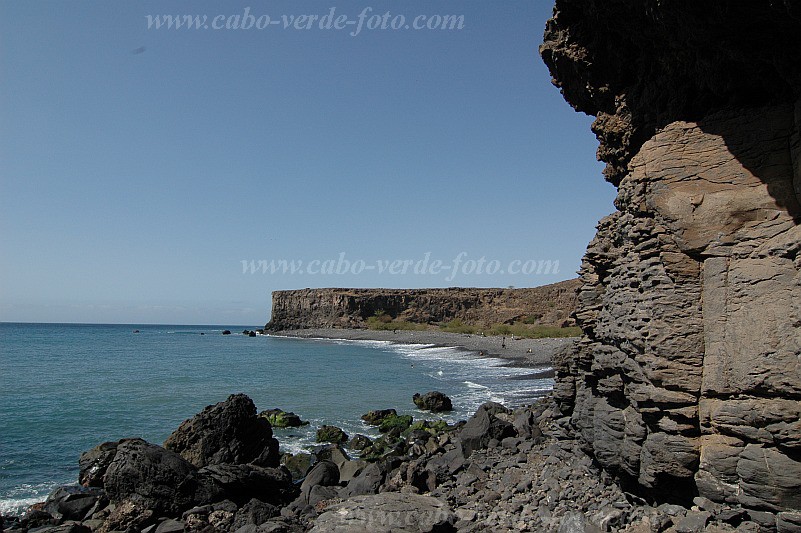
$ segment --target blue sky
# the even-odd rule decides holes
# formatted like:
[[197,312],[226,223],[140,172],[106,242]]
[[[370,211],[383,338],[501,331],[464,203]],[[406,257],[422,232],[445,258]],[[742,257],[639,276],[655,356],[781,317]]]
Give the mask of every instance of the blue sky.
[[[0,321],[233,324],[261,325],[268,320],[271,290],[310,287],[359,287],[536,286],[573,277],[599,218],[613,211],[614,188],[602,179],[590,118],[573,111],[561,97],[536,52],[552,5],[548,1],[260,2],[157,2],[4,0],[0,6]],[[175,14],[236,15],[248,7],[255,16],[326,15],[330,8],[354,21],[366,7],[412,19],[420,15],[464,15],[462,30],[365,30],[295,30],[272,24],[263,30],[147,30],[147,15]],[[447,265],[462,257],[456,272],[390,274],[379,266],[393,260],[422,261],[426,255]],[[280,260],[302,261],[303,273],[243,273],[243,261]],[[345,260],[371,267],[344,274],[326,274],[324,266],[344,253]],[[521,273],[528,261],[559,261],[557,274]],[[499,268],[493,275],[469,267],[482,258]]]

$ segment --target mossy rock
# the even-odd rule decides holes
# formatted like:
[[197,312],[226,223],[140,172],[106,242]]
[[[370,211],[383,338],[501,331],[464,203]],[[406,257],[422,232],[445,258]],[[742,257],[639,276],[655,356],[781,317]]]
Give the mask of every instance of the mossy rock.
[[396,416],[397,414],[396,409],[385,409],[381,410],[373,410],[361,416],[361,419],[367,424],[373,426],[378,426],[387,418],[391,416]]
[[260,412],[259,416],[267,419],[271,426],[277,428],[298,427],[310,424],[309,422],[301,420],[299,416],[292,412],[287,412],[280,409],[271,409]]
[[335,426],[323,425],[317,430],[316,439],[317,442],[321,443],[325,442],[338,444],[342,444],[348,441],[348,436],[342,429]]
[[409,427],[410,427],[413,421],[413,417],[410,415],[392,415],[385,418],[381,423],[378,430],[382,433],[389,433],[394,431],[398,432],[398,435]]
[[285,466],[288,469],[292,476],[293,482],[303,478],[311,465],[312,456],[307,453],[301,453],[294,455],[286,452],[281,459],[281,464]]
[[431,422],[433,421],[424,420],[415,422],[408,427],[403,433],[407,435],[416,430],[425,430],[433,435],[437,435],[449,429],[448,423],[441,419]]
[[395,455],[399,456],[404,454],[405,448],[404,442],[393,436],[385,435],[375,440],[371,445],[362,450],[361,458],[368,461],[375,461],[390,456]]

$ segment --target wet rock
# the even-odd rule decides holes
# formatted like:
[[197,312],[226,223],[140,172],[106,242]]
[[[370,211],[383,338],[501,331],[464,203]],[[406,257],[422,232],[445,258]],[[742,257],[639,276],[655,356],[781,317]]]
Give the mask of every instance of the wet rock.
[[317,431],[316,438],[317,442],[325,442],[341,444],[348,441],[348,436],[341,428],[330,425],[322,425]]
[[271,426],[279,428],[295,427],[299,427],[310,424],[309,422],[303,421],[299,416],[292,412],[287,412],[280,409],[271,409],[260,412],[258,416],[267,419]]
[[380,425],[383,420],[388,417],[397,415],[396,409],[386,409],[384,410],[373,410],[361,416],[361,419],[367,424],[372,426],[376,426]]
[[219,464],[237,464],[252,463],[262,466],[276,467],[279,463],[278,442],[272,435],[272,429],[266,419],[256,416],[256,408],[251,399],[243,394],[230,395],[226,401],[208,407],[192,418],[184,422],[165,440],[164,447],[179,454],[196,467]]
[[350,449],[360,451],[369,446],[372,445],[372,441],[368,436],[357,434],[350,440],[349,445]]
[[413,399],[414,404],[420,409],[435,412],[444,412],[453,410],[451,399],[444,394],[438,391],[431,391],[422,395],[418,394],[414,394]]

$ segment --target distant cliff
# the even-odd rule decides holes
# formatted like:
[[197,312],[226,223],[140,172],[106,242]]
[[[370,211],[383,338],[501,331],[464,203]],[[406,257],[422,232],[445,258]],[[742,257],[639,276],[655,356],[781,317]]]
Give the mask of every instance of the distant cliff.
[[310,328],[364,328],[366,319],[381,312],[395,319],[418,323],[443,323],[457,318],[467,324],[488,325],[535,318],[540,325],[560,326],[567,322],[577,305],[576,291],[580,280],[570,280],[554,284],[533,288],[510,289],[490,288],[385,289],[347,289],[337,288],[276,291],[272,293],[272,318],[265,328],[273,331]]

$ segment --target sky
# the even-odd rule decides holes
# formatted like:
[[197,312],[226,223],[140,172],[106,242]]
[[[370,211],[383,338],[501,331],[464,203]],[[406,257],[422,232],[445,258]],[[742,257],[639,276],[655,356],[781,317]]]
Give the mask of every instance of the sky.
[[[598,220],[613,211],[614,188],[603,180],[590,118],[574,111],[560,96],[537,52],[553,3],[546,0],[381,2],[377,0],[181,2],[3,0],[0,4],[0,321],[264,325],[269,317],[271,291],[310,287],[529,287],[574,278]],[[148,15],[204,15],[208,29],[148,28]],[[462,15],[462,29],[412,29],[412,23],[436,25],[438,15]],[[323,27],[298,16],[330,14],[355,24]],[[252,15],[253,28],[212,29],[225,23],[244,25],[246,12]]]

